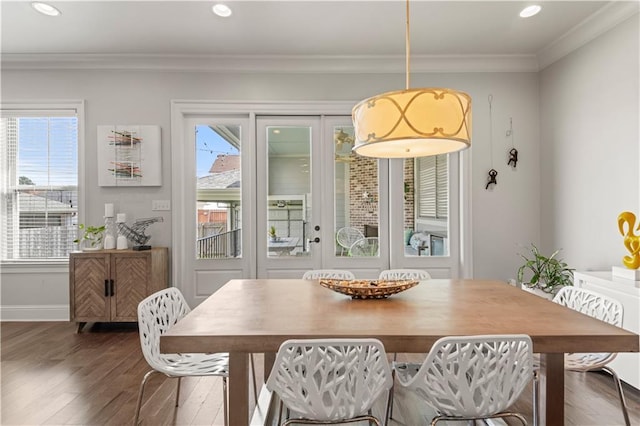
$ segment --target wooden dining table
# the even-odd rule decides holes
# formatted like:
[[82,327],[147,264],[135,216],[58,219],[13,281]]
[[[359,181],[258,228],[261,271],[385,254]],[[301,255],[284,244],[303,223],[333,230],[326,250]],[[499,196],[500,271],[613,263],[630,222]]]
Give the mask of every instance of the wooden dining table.
[[249,385],[248,362],[250,353],[265,353],[265,378],[280,344],[288,339],[339,338],[379,338],[389,353],[427,353],[435,341],[445,335],[528,334],[532,339],[534,352],[541,354],[540,386],[540,424],[562,425],[564,421],[564,352],[639,352],[640,341],[639,335],[592,318],[502,282],[487,280],[451,280],[433,279],[420,282],[417,286],[384,299],[357,300],[323,287],[317,280],[282,279],[241,279],[230,281],[200,304],[161,337],[161,351],[166,353],[187,352],[230,352],[229,393],[229,420],[231,425],[249,425]]

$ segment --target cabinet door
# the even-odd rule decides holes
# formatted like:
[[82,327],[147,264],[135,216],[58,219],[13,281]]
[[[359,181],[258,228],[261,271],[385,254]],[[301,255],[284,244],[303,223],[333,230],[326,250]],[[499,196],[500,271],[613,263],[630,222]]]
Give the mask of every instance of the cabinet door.
[[137,321],[137,306],[148,294],[149,280],[151,276],[151,259],[150,252],[142,253],[112,254],[111,273],[111,277],[114,281],[114,292],[111,298],[111,321]]
[[110,317],[110,306],[109,299],[106,295],[105,281],[109,276],[109,256],[102,254],[72,254],[70,260],[70,286],[71,320],[78,322],[96,322],[109,321]]

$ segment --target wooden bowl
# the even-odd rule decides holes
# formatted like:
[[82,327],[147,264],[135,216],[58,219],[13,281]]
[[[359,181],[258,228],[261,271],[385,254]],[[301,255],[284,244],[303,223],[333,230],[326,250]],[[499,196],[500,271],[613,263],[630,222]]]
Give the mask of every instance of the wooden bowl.
[[320,285],[336,292],[350,296],[354,299],[381,299],[408,289],[417,285],[419,281],[415,280],[350,280],[328,279],[320,279]]

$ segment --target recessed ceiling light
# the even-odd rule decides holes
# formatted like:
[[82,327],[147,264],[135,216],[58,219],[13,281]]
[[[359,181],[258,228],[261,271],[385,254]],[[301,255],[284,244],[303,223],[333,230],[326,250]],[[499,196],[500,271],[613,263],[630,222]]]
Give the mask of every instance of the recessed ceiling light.
[[212,7],[212,11],[217,15],[221,17],[229,17],[232,13],[231,9],[227,6],[223,4],[216,4]]
[[526,18],[531,17],[539,13],[541,9],[541,6],[537,5],[526,6],[520,13],[519,16],[523,18]]
[[31,5],[35,10],[45,15],[52,16],[57,16],[61,15],[61,12],[56,8],[48,4],[40,2],[35,2],[31,3]]

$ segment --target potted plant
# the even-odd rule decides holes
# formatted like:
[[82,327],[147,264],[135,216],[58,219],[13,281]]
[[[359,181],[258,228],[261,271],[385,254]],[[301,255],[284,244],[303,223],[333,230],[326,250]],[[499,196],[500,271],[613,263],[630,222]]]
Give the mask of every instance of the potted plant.
[[276,241],[277,239],[276,230],[275,226],[271,226],[269,227],[268,236],[270,237],[271,241]]
[[[532,292],[547,298],[552,298],[562,286],[573,286],[573,273],[574,269],[569,268],[567,264],[556,257],[560,250],[556,250],[550,257],[542,255],[535,245],[531,244],[528,255],[519,254],[525,262],[518,268],[517,275],[518,282],[521,283],[523,289],[532,291]],[[531,278],[525,279],[525,275],[530,277]]]
[[96,227],[89,225],[79,224],[78,229],[80,231],[84,231],[81,238],[75,239],[74,242],[79,244],[81,250],[97,250],[102,248],[103,241],[104,235],[106,228],[104,225]]

